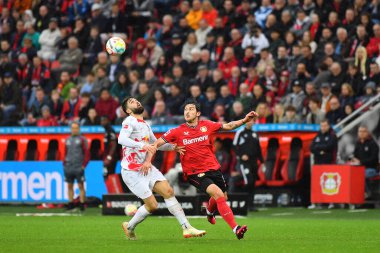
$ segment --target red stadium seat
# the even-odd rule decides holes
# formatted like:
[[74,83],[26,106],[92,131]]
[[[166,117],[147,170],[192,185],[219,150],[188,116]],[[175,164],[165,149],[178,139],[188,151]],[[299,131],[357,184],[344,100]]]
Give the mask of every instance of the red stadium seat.
[[275,180],[278,173],[280,161],[280,156],[281,154],[278,139],[276,138],[271,138],[270,140],[269,138],[266,154],[267,154],[263,165],[259,167],[258,172],[258,176],[259,180],[255,183],[256,186],[260,186],[265,185],[267,181]]
[[291,185],[295,184],[301,180],[303,174],[303,170],[304,152],[302,148],[302,143],[301,139],[297,138],[293,138],[290,147],[290,152],[287,158],[281,168],[281,179],[267,181],[267,186],[280,186]]

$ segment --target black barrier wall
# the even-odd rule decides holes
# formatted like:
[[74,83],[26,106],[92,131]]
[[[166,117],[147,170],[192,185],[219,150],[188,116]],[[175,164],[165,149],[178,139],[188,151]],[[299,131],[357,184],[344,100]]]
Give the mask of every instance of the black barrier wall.
[[[125,215],[124,210],[125,206],[129,204],[133,204],[138,207],[143,204],[142,200],[138,198],[132,194],[111,194],[107,195],[103,195],[103,202],[102,215]],[[201,206],[207,204],[209,197],[205,195],[200,194],[195,196],[175,196],[181,205],[185,212],[187,216],[201,215]],[[235,215],[247,215],[247,194],[232,194],[227,197],[229,198],[227,202],[230,206]],[[171,215],[166,207],[166,205],[163,198],[159,196],[155,196],[158,202],[158,209],[153,215],[167,216]]]

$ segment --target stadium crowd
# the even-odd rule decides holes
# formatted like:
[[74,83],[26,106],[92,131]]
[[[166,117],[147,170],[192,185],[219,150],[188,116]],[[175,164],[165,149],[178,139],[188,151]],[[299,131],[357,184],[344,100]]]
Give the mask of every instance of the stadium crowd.
[[[380,92],[380,0],[350,0],[260,0],[196,0],[190,1],[168,0],[0,0],[0,76],[0,125],[45,126],[66,125],[73,121],[80,121],[82,125],[100,125],[100,116],[106,116],[115,124],[120,124],[125,116],[118,103],[127,95],[135,96],[146,108],[145,117],[151,119],[153,124],[181,123],[181,107],[186,98],[193,97],[201,104],[203,117],[222,122],[241,118],[250,110],[256,110],[260,114],[257,123],[319,123],[326,118],[331,124],[335,124]],[[120,56],[116,55],[109,56],[104,49],[105,43],[110,36],[121,36],[127,43],[127,52]]]

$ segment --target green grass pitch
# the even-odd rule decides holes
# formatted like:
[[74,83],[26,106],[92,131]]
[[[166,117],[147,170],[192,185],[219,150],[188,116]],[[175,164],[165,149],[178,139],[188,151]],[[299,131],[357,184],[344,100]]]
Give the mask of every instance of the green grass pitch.
[[0,211],[0,251],[5,253],[16,252],[30,253],[37,252],[92,252],[120,252],[137,253],[141,252],[164,253],[208,252],[223,253],[239,252],[243,253],[252,252],[380,252],[380,210],[357,210],[351,211],[342,209],[328,210],[308,210],[297,208],[274,208],[252,213],[246,218],[238,218],[238,224],[247,224],[249,229],[244,239],[239,241],[222,219],[218,216],[216,225],[209,224],[205,218],[189,218],[192,225],[198,228],[207,230],[207,236],[200,238],[184,239],[176,219],[170,218],[150,217],[137,227],[136,232],[138,237],[137,241],[127,241],[121,227],[121,222],[131,218],[120,216],[102,216],[100,209],[94,208],[89,209],[81,216],[60,217],[56,216],[52,217],[16,216],[16,213],[47,212],[64,212],[60,210],[38,210],[33,207],[27,207],[1,206]]

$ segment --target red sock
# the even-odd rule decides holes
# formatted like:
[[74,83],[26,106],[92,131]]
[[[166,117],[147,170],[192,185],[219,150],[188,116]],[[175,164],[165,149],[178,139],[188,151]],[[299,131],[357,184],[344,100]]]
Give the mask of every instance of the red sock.
[[217,208],[217,204],[215,199],[211,197],[210,198],[209,203],[207,208],[208,212],[213,213],[215,212]]
[[231,228],[232,229],[234,229],[237,225],[236,221],[235,223],[234,215],[230,207],[228,206],[226,201],[224,197],[221,197],[216,200],[217,207],[219,212],[222,217],[228,224]]

